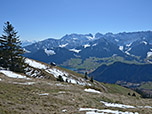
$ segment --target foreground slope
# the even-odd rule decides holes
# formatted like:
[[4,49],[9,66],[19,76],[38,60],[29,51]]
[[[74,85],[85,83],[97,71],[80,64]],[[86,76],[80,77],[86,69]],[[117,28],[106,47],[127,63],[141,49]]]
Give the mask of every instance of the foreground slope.
[[[76,73],[56,66],[52,66],[32,60],[27,59],[26,61],[29,65],[28,72],[27,70],[27,75],[22,74],[18,74],[8,71],[0,70],[0,108],[0,113],[14,113],[19,114],[17,113],[28,114],[26,113],[32,114],[36,113],[41,114],[41,113],[48,114],[48,113],[55,114],[59,114],[63,113],[68,114],[90,114],[90,113],[94,114],[98,112],[101,113],[113,113],[128,114],[132,111],[132,114],[145,114],[152,113],[152,99],[144,99],[140,98],[140,95],[133,91],[114,84],[106,84],[95,81],[93,83],[88,80],[83,80],[82,75]],[[69,80],[72,80],[67,82],[62,82],[56,81],[57,76],[58,77],[57,73],[65,77]],[[133,92],[136,96],[132,96]],[[132,95],[128,95],[129,92]],[[55,69],[57,70],[50,70]]]

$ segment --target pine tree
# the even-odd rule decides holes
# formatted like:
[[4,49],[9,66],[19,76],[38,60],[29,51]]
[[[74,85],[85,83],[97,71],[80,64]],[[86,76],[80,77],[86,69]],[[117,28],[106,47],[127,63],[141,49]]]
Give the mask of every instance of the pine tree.
[[64,82],[64,81],[61,75],[59,75],[57,79],[57,81]]
[[88,76],[86,75],[88,75],[86,71],[84,77],[86,81],[88,78]]
[[136,96],[135,92],[134,94],[133,92],[132,96]]
[[93,77],[92,75],[90,80],[93,84]]
[[0,61],[1,67],[7,68],[12,71],[19,72],[24,72],[24,66],[25,68],[24,59],[22,55],[24,52],[21,47],[21,41],[19,40],[19,36],[17,36],[17,33],[15,29],[14,31],[14,27],[9,23],[11,22],[6,22],[4,27],[3,29],[3,33],[1,38],[0,36]]
[[67,84],[68,83],[68,79],[66,79]]
[[130,95],[132,94],[128,93],[129,96],[132,96]]

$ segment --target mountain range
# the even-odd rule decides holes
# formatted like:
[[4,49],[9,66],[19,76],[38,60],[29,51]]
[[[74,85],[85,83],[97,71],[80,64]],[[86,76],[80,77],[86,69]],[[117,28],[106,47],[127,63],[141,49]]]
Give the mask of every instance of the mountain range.
[[125,32],[116,34],[110,33],[103,34],[99,33],[94,34],[96,35],[88,34],[72,34],[63,36],[61,39],[55,39],[51,38],[41,41],[33,43],[24,47],[24,48],[26,52],[24,56],[27,57],[45,62],[47,63],[52,62],[56,62],[56,64],[60,65],[73,67],[68,64],[64,64],[65,62],[67,63],[73,59],[80,59],[81,61],[80,65],[82,65],[85,61],[85,60],[91,58],[89,57],[101,58],[105,58],[113,56],[121,57],[127,60],[135,61],[140,62],[145,62],[145,59],[149,58],[152,54],[152,31],[143,31],[141,32],[131,32],[127,33]]

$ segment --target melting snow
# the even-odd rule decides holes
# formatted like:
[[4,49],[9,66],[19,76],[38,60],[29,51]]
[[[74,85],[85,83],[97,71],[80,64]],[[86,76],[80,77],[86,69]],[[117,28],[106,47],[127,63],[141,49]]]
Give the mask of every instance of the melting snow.
[[60,45],[58,46],[62,48],[67,46],[68,44],[67,42],[66,44]]
[[0,70],[0,72],[4,74],[9,77],[14,78],[19,78],[26,79],[30,79],[26,77],[26,76],[15,73],[11,71],[4,70]]
[[152,106],[143,106],[143,108],[152,108]]
[[152,52],[147,52],[147,57],[148,57],[152,56]]
[[114,40],[117,42],[120,40],[116,39]]
[[53,69],[48,69],[45,71],[53,75],[54,75],[55,79],[56,77],[57,79],[60,74],[65,82],[66,79],[66,76],[68,76],[68,73],[64,72],[61,71],[55,68],[51,68]]
[[87,108],[80,108],[79,111],[97,111],[99,109]]
[[98,44],[94,44],[91,46],[96,46]]
[[92,89],[88,88],[90,89],[84,89],[84,91],[89,92],[96,93],[100,93],[102,92]]
[[[78,78],[74,79],[71,77],[69,77],[69,74],[67,72],[59,70],[60,69],[53,68],[49,68],[48,70],[47,66],[33,60],[27,58],[25,61],[26,63],[35,68],[44,69],[45,69],[45,71],[51,74],[56,78],[58,78],[58,76],[62,76],[62,77],[64,81],[68,80],[69,83],[77,84],[82,85],[92,85],[83,81],[81,80],[83,79],[76,79]],[[35,77],[34,76],[40,75],[40,72],[35,70],[32,70],[30,68],[30,71],[26,73],[27,75]],[[34,71],[34,73],[32,72]],[[41,75],[40,77],[42,77]]]
[[35,68],[42,69],[46,69],[48,67],[44,65],[33,60],[29,59],[26,58],[25,60],[25,64],[26,63]]
[[91,47],[89,46],[91,45],[88,44],[84,45],[84,48]]
[[119,50],[123,51],[123,46],[119,46]]
[[132,43],[128,43],[130,44],[126,44],[127,47],[130,47]]
[[69,49],[69,51],[72,51],[78,53],[82,50],[78,50],[73,48],[74,49]]
[[90,108],[80,108],[79,111],[90,111],[85,113],[88,114],[105,114],[109,113],[116,114],[139,114],[138,112],[134,112],[136,113],[132,112],[126,112],[128,111],[124,112],[116,110],[105,109],[103,110],[96,109]]
[[117,54],[113,54],[112,57],[118,56],[117,55]]
[[29,68],[28,70],[27,68],[26,75],[33,77],[37,77],[38,75],[39,78],[44,76],[41,76],[41,71],[35,70],[31,68]]
[[63,110],[62,111],[62,112],[66,112],[68,110],[65,109]]
[[99,102],[103,103],[103,104],[108,107],[112,107],[125,108],[137,108],[135,107],[130,105],[118,104],[114,103],[110,103],[102,101]]
[[73,38],[73,40],[78,40],[78,38]]
[[147,42],[145,41],[140,42],[143,43],[146,45],[147,45]]
[[59,91],[58,93],[62,94],[63,93],[67,93],[64,91]]
[[65,85],[58,83],[57,82],[56,86],[65,86]]
[[128,55],[129,55],[131,54],[127,51],[124,52]]
[[137,108],[152,108],[152,106],[137,106]]
[[131,50],[133,48],[129,48],[127,51],[127,52]]
[[[47,72],[53,75],[54,75],[55,78],[58,78],[59,75],[62,76],[62,77],[64,81],[68,80],[69,83],[77,84],[82,85],[91,85],[88,83],[82,82],[74,79],[71,77],[69,77],[69,74],[63,71],[61,71],[55,68],[50,69],[44,70]],[[57,84],[57,86],[58,86],[58,85]]]
[[69,79],[70,82],[74,84],[77,84],[77,81],[74,79]]
[[23,51],[25,51],[25,53],[31,53],[31,51],[29,51],[24,48],[23,47]]
[[53,51],[55,50],[50,50],[44,49],[45,53],[49,56],[50,55],[54,55],[57,54]]
[[38,95],[45,96],[49,95],[49,93],[48,93],[43,93]]
[[32,85],[36,83],[34,82],[25,82],[25,83],[13,82],[15,84],[28,85]]
[[96,37],[87,36],[86,37],[90,40],[92,40]]

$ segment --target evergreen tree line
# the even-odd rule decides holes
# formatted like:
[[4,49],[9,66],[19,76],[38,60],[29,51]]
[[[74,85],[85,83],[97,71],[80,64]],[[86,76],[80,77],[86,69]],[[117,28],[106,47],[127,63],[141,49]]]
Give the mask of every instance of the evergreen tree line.
[[10,22],[6,22],[3,28],[3,33],[1,37],[0,35],[0,67],[2,67],[12,71],[19,72],[23,72],[24,74],[24,69],[26,65],[25,65],[24,61],[25,61],[24,57],[22,56],[24,53],[23,49],[21,47],[21,41],[19,40],[19,36],[16,34],[18,33],[14,28]]
[[149,92],[145,92],[141,89],[137,89],[139,88],[135,89],[136,92],[140,94],[142,98],[152,98],[152,94]]

